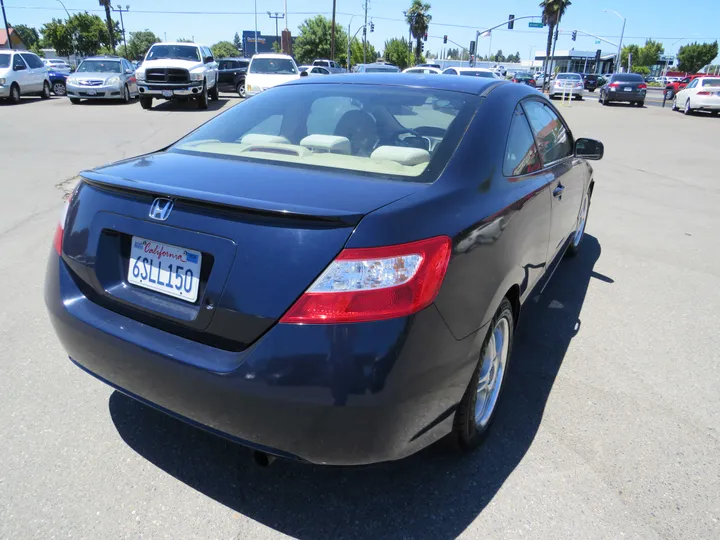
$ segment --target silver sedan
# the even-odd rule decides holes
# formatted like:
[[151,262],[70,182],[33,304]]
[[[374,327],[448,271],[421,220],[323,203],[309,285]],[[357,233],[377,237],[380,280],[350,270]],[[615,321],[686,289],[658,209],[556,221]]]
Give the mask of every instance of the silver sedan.
[[123,58],[111,56],[100,56],[85,59],[79,66],[76,72],[69,76],[66,82],[67,95],[73,104],[77,104],[83,99],[118,100],[126,102],[139,95],[135,75],[135,70],[131,64]]

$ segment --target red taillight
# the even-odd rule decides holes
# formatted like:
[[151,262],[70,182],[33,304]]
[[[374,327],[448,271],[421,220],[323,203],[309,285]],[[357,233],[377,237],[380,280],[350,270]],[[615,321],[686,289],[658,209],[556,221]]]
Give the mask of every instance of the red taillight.
[[532,79],[530,81],[529,79],[529,84],[531,85],[535,85],[536,83],[536,81]]
[[619,83],[615,82],[613,83],[611,83],[607,86],[611,87],[616,88],[620,86]]
[[513,83],[517,83],[518,82],[514,77],[512,80]]
[[638,86],[639,89],[645,89],[647,88],[647,84],[643,83],[640,83]]
[[375,321],[411,315],[427,307],[435,300],[446,273],[451,251],[451,240],[444,235],[410,243],[384,247],[345,249],[338,256],[281,319],[280,323],[309,324],[330,324]]
[[708,96],[713,94],[712,93],[708,91],[699,91],[698,90],[697,95],[704,95]]
[[62,255],[62,251],[63,237],[64,231],[70,199],[72,197],[72,193],[65,204],[63,209],[54,234],[53,243],[54,248],[58,255]]

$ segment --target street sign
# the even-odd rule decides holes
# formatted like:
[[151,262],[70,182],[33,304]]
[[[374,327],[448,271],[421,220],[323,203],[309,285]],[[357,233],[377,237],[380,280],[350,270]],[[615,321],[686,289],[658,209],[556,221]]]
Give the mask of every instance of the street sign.
[[543,28],[543,26],[544,26],[542,22],[529,22],[528,25],[531,28]]
[[664,62],[672,62],[675,58],[674,56],[670,55],[663,55],[665,56],[660,56],[660,60]]

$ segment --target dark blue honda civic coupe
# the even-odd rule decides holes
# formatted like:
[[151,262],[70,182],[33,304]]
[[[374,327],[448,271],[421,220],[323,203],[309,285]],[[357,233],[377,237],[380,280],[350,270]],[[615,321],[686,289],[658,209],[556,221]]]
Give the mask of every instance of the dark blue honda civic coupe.
[[486,436],[502,392],[521,306],[534,289],[541,288],[563,256],[580,249],[594,185],[591,160],[603,157],[601,142],[574,138],[564,119],[544,96],[529,87],[491,79],[384,74],[307,78],[268,90],[236,106],[161,151],[83,172],[56,232],[46,277],[46,301],[56,332],[73,362],[85,371],[130,396],[178,418],[253,448],[260,461],[276,456],[324,464],[364,464],[402,458],[450,434],[463,449],[476,447]]

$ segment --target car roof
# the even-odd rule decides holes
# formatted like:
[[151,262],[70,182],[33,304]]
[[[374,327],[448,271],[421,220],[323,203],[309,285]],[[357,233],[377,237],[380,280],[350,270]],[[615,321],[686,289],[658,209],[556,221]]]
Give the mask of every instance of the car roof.
[[151,46],[160,45],[175,45],[194,46],[201,46],[206,47],[206,45],[198,44],[200,43],[190,42],[157,42],[159,43],[155,43]]
[[97,56],[91,56],[84,59],[83,61],[88,60],[97,60],[116,61],[120,61],[122,57],[114,56],[109,56],[99,55]]
[[478,71],[483,72],[494,73],[495,71],[496,70],[485,68],[477,67],[460,67],[450,66],[448,69],[452,68],[460,72],[465,71]]
[[223,58],[219,58],[218,61],[227,60],[247,61],[250,61],[250,58],[244,57],[221,57]]
[[292,59],[292,57],[288,55],[277,53],[258,53],[260,54],[255,54],[252,58],[252,59],[259,58],[267,58],[288,59]]
[[410,77],[399,72],[378,74],[374,73],[338,74],[319,77],[305,77],[286,83],[286,85],[307,84],[360,84],[384,86],[392,86],[412,88],[424,88],[460,92],[474,94],[479,94],[492,85],[501,81],[497,79],[470,77]]

